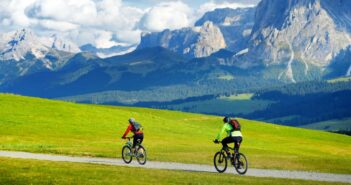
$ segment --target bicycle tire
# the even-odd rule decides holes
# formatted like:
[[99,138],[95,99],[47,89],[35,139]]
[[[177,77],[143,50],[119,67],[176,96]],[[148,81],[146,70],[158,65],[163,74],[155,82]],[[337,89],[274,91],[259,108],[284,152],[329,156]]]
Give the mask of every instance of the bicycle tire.
[[[214,165],[216,169],[219,173],[222,173],[226,171],[227,167],[227,159],[224,153],[225,152],[219,151],[221,152],[217,152],[214,156]],[[223,168],[220,168],[221,163],[222,164],[224,165]]]
[[132,160],[133,156],[132,155],[132,149],[128,146],[124,146],[122,149],[122,158],[125,163],[129,164]]
[[137,150],[136,154],[136,158],[138,162],[140,165],[144,165],[146,163],[147,159],[147,154],[145,148],[141,145],[140,145]]
[[236,162],[234,163],[234,167],[237,172],[241,175],[244,175],[247,171],[248,167],[248,163],[247,159],[245,155],[241,153],[237,154],[239,155],[239,161],[237,157],[235,160]]

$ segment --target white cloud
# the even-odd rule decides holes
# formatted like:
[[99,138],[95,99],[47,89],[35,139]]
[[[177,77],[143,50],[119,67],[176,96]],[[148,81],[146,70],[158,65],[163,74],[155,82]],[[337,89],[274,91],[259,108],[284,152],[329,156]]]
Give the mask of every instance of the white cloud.
[[21,27],[25,27],[30,26],[33,22],[31,19],[26,16],[25,12],[25,8],[29,6],[35,2],[35,0],[13,0],[9,1],[5,0],[0,0],[0,20],[8,23],[10,22],[16,25]]
[[97,13],[96,6],[94,1],[88,0],[81,0],[77,1],[73,0],[38,0],[27,8],[26,11],[27,15],[35,19],[49,19],[61,21],[68,21],[74,23],[82,24],[86,24],[93,23],[92,21],[94,21]]
[[137,30],[129,30],[119,31],[119,32],[115,34],[115,37],[122,42],[129,42],[134,44],[139,43],[141,38],[140,38],[142,31],[139,29],[135,29]]
[[[57,32],[61,35],[69,35],[70,39],[74,40],[80,44],[87,43],[82,38],[86,38],[89,42],[98,44],[102,48],[104,44],[107,46],[120,43],[114,39],[118,38],[124,42],[129,43],[134,43],[139,40],[139,35],[141,31],[136,29],[136,25],[144,13],[144,10],[123,5],[122,0],[0,0],[0,25],[7,28],[0,30],[3,32],[24,27],[33,29],[35,32],[44,33],[53,33]],[[111,33],[109,40],[106,33]]]
[[141,28],[145,29],[149,31],[161,31],[165,29],[178,29],[184,27],[190,26],[192,22],[192,19],[191,21],[193,11],[192,10],[189,6],[180,1],[175,1],[177,2],[167,2],[161,3],[153,7],[146,13],[142,19],[140,24]]
[[112,40],[113,33],[112,32],[104,31],[99,31],[98,34],[97,39],[96,37],[95,43],[96,47],[101,48],[108,48],[116,45],[120,43],[118,43]]
[[51,30],[63,32],[78,29],[79,27],[79,25],[67,22],[62,21],[46,20],[39,20],[38,24],[43,27],[47,29],[51,29]]
[[143,9],[127,6],[124,0],[0,0],[0,32],[6,32],[25,27],[32,29],[39,34],[51,34],[56,33],[76,42],[79,45],[90,43],[94,44],[99,47],[109,47],[113,45],[122,43],[137,44],[140,40],[140,33],[143,31],[161,31],[165,29],[177,29],[190,26],[204,13],[218,8],[231,7],[229,8],[248,7],[244,4],[223,1],[219,2],[213,0],[202,5],[196,9],[189,6],[186,2],[191,4],[191,0],[171,0],[167,1],[149,0],[155,3],[153,7],[147,9]]

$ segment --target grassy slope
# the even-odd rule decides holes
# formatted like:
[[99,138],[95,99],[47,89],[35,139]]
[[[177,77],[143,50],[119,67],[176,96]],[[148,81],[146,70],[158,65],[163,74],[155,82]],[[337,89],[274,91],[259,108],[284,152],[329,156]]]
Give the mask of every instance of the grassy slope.
[[[196,101],[183,103],[172,105],[167,106],[168,109],[177,110],[187,110],[187,112],[197,112],[211,114],[236,114],[234,115],[242,114],[246,114],[254,112],[254,111],[263,110],[268,106],[273,103],[273,101],[261,100],[251,100],[253,94],[245,93],[247,94],[240,94],[228,96],[222,96],[218,98],[207,100]],[[215,105],[216,109],[212,109]]]
[[[258,110],[264,110],[268,105],[272,103],[271,101],[261,100],[240,100],[218,99],[212,99],[210,100],[205,100],[201,101],[189,102],[173,105],[168,105],[167,107],[168,109],[177,110],[186,110],[189,112],[199,112],[213,114],[246,114],[251,113]],[[212,108],[216,106],[216,109]]]
[[[148,150],[150,160],[171,161],[190,163],[199,163],[212,164],[213,154],[221,147],[211,142],[221,127],[221,118],[212,116],[140,108],[114,107],[87,105],[9,95],[0,95],[0,150],[16,150],[45,153],[52,153],[109,157],[120,157],[121,146],[125,143],[120,138],[127,125],[128,117],[134,117],[142,123],[145,128],[145,134],[146,138],[144,144]],[[351,137],[331,133],[286,127],[247,120],[241,120],[244,137],[244,141],[242,145],[242,152],[248,156],[250,167],[263,168],[309,170],[339,173],[351,173],[351,146]]]
[[297,180],[283,179],[259,178],[240,176],[235,176],[227,174],[204,173],[158,170],[110,166],[86,164],[69,163],[63,162],[54,162],[16,159],[4,158],[0,158],[0,184],[14,184],[18,185],[23,184],[92,184],[140,184],[144,185],[149,184],[198,184],[202,185],[207,184],[265,184],[269,185],[274,184],[297,185],[312,185],[317,184],[321,185],[328,184],[341,184],[339,183],[331,183]]
[[327,81],[330,83],[345,82],[351,81],[351,77],[339,77],[341,78],[337,78],[330,80]]
[[242,94],[237,94],[229,96],[224,96],[220,97],[220,99],[231,100],[251,100],[251,98],[252,98],[254,94],[250,93],[246,93]]

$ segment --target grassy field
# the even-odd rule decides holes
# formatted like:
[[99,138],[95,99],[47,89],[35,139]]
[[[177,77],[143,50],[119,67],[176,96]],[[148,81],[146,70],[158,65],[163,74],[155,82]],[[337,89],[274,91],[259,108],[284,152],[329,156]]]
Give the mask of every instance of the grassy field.
[[224,96],[220,97],[220,99],[229,100],[251,100],[251,98],[252,98],[254,94],[250,93],[246,93],[242,94],[237,94],[229,96]]
[[[207,100],[189,102],[172,105],[167,105],[167,109],[178,110],[185,110],[188,112],[199,112],[209,114],[214,114],[218,115],[223,114],[234,114],[234,115],[251,113],[260,110],[264,110],[268,106],[273,103],[273,101],[261,100],[251,100],[253,94],[237,94],[239,95],[223,96],[218,98]],[[216,107],[216,109],[213,108]]]
[[351,118],[345,118],[347,119],[336,120],[332,120],[315,123],[310,124],[302,126],[304,128],[314,129],[321,130],[335,131],[346,130],[351,130]]
[[329,83],[346,82],[351,81],[351,77],[341,77],[339,78],[328,80]]
[[144,185],[149,184],[197,184],[201,185],[208,184],[262,184],[271,185],[275,184],[296,185],[313,185],[315,184],[324,185],[341,184],[339,183],[330,183],[310,181],[284,179],[262,178],[249,177],[226,174],[224,174],[188,172],[161,170],[123,167],[75,163],[61,162],[56,162],[29,160],[4,158],[0,158],[0,184],[14,184],[18,185],[25,184],[53,184],[83,184],[140,184]]
[[[79,104],[10,95],[0,95],[0,149],[46,153],[106,157],[120,157],[121,146],[125,143],[120,138],[127,126],[127,118],[134,117],[140,121],[145,128],[145,140],[144,144],[147,148],[150,160],[183,162],[184,163],[193,163],[212,164],[212,159],[215,152],[220,149],[220,145],[214,145],[212,141],[222,126],[222,118],[213,116],[140,108],[101,106]],[[240,119],[242,126],[244,138],[241,151],[247,155],[251,168],[289,169],[339,173],[351,173],[351,137],[332,133],[280,126],[254,121]]]

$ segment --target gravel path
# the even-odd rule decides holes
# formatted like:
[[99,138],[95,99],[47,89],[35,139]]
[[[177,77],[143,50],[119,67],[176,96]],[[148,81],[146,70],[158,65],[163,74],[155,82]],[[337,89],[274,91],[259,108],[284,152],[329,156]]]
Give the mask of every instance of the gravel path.
[[[214,167],[209,165],[189,164],[166,162],[149,161],[144,165],[140,165],[133,161],[131,164],[125,164],[121,159],[111,158],[84,157],[77,157],[57,155],[41,154],[30,153],[26,152],[22,152],[0,151],[0,157],[5,157],[27,159],[45,160],[52,161],[76,162],[81,163],[88,163],[109,165],[118,166],[123,166],[145,168],[155,169],[178,170],[185,171],[202,172],[206,172],[217,173]],[[319,181],[336,182],[340,182],[351,183],[351,175],[321,173],[301,171],[275,170],[257,169],[249,168],[245,176],[263,177],[282,178],[293,179],[312,180]],[[236,173],[233,167],[232,168],[228,167],[227,173],[236,174]]]

